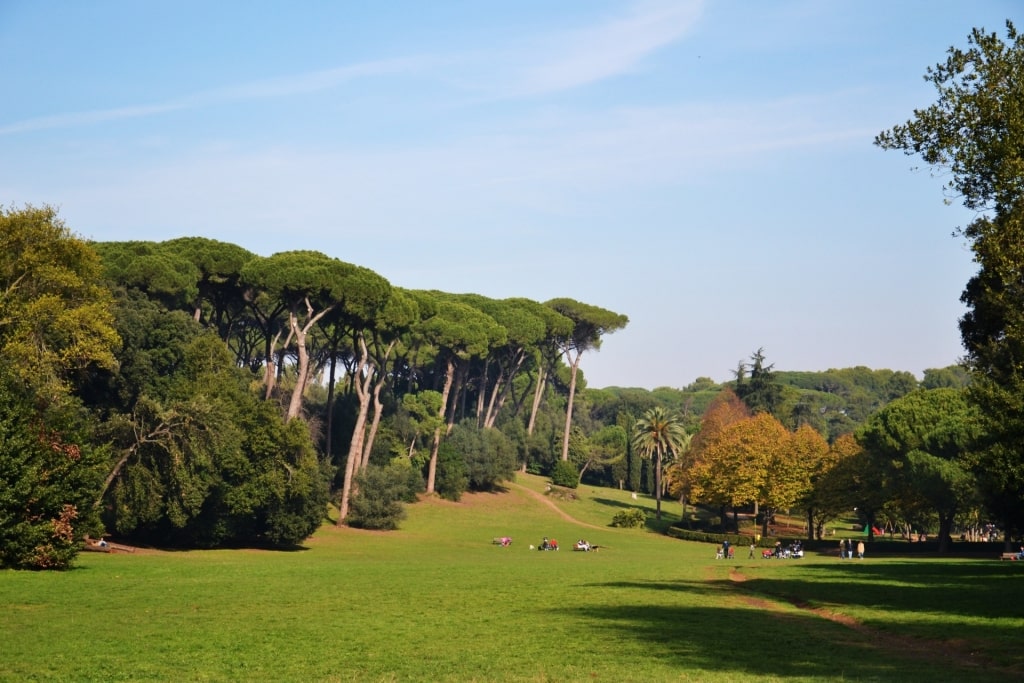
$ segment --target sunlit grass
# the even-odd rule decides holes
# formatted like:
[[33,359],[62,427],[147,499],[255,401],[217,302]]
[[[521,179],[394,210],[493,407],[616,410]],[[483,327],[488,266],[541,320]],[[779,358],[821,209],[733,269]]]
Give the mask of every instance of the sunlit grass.
[[[1024,671],[1014,644],[1021,629],[1021,569],[1016,563],[890,559],[841,562],[834,557],[809,557],[801,561],[715,560],[712,546],[673,540],[647,530],[612,529],[607,524],[624,505],[653,509],[654,500],[620,491],[582,487],[577,500],[554,503],[572,522],[538,499],[548,484],[538,477],[522,477],[504,493],[467,495],[460,503],[432,500],[414,505],[401,531],[381,533],[326,527],[297,552],[216,551],[122,555],[83,554],[77,569],[63,574],[0,572],[0,680],[407,681],[664,681],[842,680],[965,681],[988,679],[987,665],[1004,674]],[[932,658],[885,644],[884,639],[909,636],[936,647]],[[821,607],[857,620],[866,631],[823,618],[808,608]],[[579,536],[606,547],[597,553],[576,553],[567,549]],[[544,535],[561,540],[559,553],[529,551]],[[679,503],[662,502],[666,517],[678,520]],[[490,544],[492,537],[513,536],[509,549]],[[980,652],[974,665],[949,654]]]

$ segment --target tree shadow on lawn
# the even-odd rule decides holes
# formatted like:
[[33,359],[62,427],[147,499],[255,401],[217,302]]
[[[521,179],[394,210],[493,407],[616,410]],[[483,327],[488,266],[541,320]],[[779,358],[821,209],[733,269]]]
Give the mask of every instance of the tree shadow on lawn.
[[647,511],[646,506],[636,505],[629,502],[620,501],[601,497],[602,498],[592,498],[593,502],[612,508],[619,508],[623,509],[640,508]]
[[990,619],[1024,617],[1024,583],[1017,568],[985,560],[947,563],[937,560],[872,564],[869,560],[836,560],[834,564],[806,564],[800,576],[784,575],[764,576],[757,567],[746,572],[743,589],[779,597],[789,602],[803,601],[808,603],[853,605],[885,611],[940,613],[967,618]]
[[[826,618],[848,623],[854,628],[875,633],[877,637],[901,642],[908,648],[927,648],[953,660],[988,666],[1024,680],[1024,657],[1019,648],[1020,627],[1024,617],[1024,586],[1015,572],[991,563],[898,562],[873,565],[854,560],[838,561],[836,565],[807,565],[801,576],[759,576],[759,569],[739,570],[726,579],[710,582],[722,588],[739,587],[742,592],[817,612]],[[847,615],[850,611],[870,615],[861,622]]]
[[[762,601],[748,598],[746,607],[736,603],[736,598],[744,599],[732,586],[729,593],[703,583],[651,581],[599,584],[603,588],[643,589],[665,593],[692,593],[701,602],[721,598],[722,607],[672,605],[673,598],[666,595],[651,602],[605,606],[581,605],[566,609],[616,639],[632,638],[642,644],[654,644],[649,656],[686,671],[711,670],[726,679],[733,675],[777,679],[796,677],[807,679],[885,681],[899,679],[902,683],[941,680],[970,681],[991,679],[993,669],[985,670],[986,662],[972,661],[961,653],[942,649],[940,643],[924,643],[925,647],[902,647],[895,638],[871,630],[853,629],[810,612],[780,609]],[[1016,669],[996,669],[1002,673],[1016,673]]]

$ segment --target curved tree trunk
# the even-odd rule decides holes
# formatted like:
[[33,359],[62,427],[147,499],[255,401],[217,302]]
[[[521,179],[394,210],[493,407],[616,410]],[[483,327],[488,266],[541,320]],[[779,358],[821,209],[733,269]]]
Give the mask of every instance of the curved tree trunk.
[[[576,387],[578,366],[583,352],[577,352],[576,356],[571,365],[571,371],[569,392],[566,410],[566,417],[563,438],[561,460],[567,461],[568,457],[570,434],[572,422],[574,400],[574,396]],[[656,476],[656,480],[660,481],[660,473]]]
[[[435,492],[437,459],[441,437],[442,426],[440,424],[435,430],[432,441],[431,454],[428,467],[428,473],[426,485],[426,492],[429,496]],[[455,370],[454,362],[449,359],[447,365],[444,387],[442,393],[441,407],[439,412],[439,416],[443,422],[445,418],[448,400],[454,380]]]
[[546,383],[547,373],[541,368],[538,373],[530,415],[527,427],[527,434],[532,435],[536,423],[536,419],[543,394],[546,387]]
[[341,499],[339,505],[338,526],[342,525],[349,511],[350,499],[353,494],[355,474],[361,462],[365,431],[366,418],[369,407],[369,384],[372,378],[372,370],[368,366],[367,358],[368,353],[364,342],[360,336],[359,342],[360,350],[360,357],[356,367],[355,387],[359,402],[359,408],[351,440],[347,458]]

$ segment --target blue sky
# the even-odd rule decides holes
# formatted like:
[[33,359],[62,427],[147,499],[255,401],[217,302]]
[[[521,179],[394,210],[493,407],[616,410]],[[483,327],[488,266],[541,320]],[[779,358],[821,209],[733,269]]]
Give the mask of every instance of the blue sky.
[[350,2],[50,2],[0,1],[0,205],[53,204],[72,232],[100,241],[200,235],[235,243],[259,254],[309,248],[373,269],[397,286],[541,300],[565,296],[626,314],[632,321],[581,362],[591,386],[683,387],[702,375],[721,381],[758,347],[779,370],[820,370],[858,365],[915,372],[955,363],[961,352],[957,327],[960,291],[974,270],[969,251],[950,233],[973,217],[958,205],[943,203],[942,180],[909,157],[873,147],[873,136],[935,100],[922,75],[977,26],[1003,34],[1006,18],[1024,24],[1017,0],[688,1]]

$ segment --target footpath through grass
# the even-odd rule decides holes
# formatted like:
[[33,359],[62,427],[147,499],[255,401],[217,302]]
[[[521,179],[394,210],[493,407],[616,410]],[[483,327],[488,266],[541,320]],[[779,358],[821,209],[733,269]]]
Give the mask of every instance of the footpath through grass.
[[[433,500],[414,505],[400,532],[376,533],[326,527],[297,552],[221,551],[119,555],[83,554],[76,569],[63,574],[0,571],[0,680],[379,681],[828,681],[975,681],[1024,676],[1024,657],[1017,650],[1024,617],[1021,589],[1024,566],[1000,561],[879,560],[845,561],[823,556],[787,561],[748,559],[744,548],[734,562],[714,560],[713,546],[678,541],[644,530],[617,530],[606,525],[622,506],[654,507],[651,500],[632,501],[627,493],[583,487],[579,500],[551,503],[542,497],[545,481],[525,475],[505,493],[472,495],[457,503]],[[607,548],[591,553],[571,552],[571,543],[581,537]],[[544,535],[560,540],[559,552],[529,551]],[[515,539],[508,549],[490,544],[491,538],[506,535]]]

